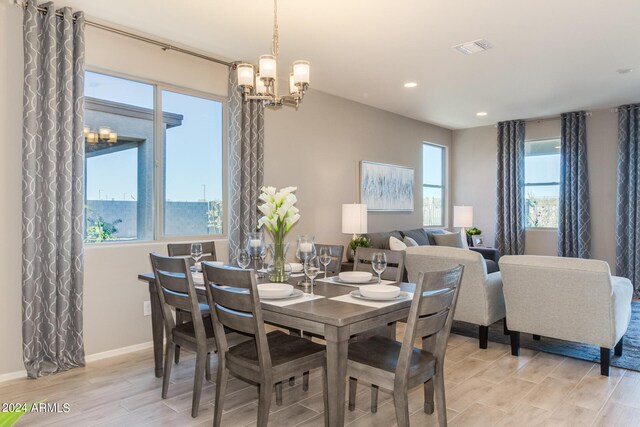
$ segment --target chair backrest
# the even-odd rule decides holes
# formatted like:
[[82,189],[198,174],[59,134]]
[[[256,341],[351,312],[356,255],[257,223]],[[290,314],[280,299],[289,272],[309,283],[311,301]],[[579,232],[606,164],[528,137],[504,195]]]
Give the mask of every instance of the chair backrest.
[[[191,257],[191,243],[170,243],[166,245],[168,250],[168,255],[172,257]],[[215,242],[211,241],[206,242],[192,242],[195,243],[201,243],[202,247],[202,255],[201,261],[217,261],[215,246]]]
[[343,257],[344,251],[344,246],[339,245],[315,244],[316,254],[319,255],[321,248],[328,248],[331,256],[331,261],[327,267],[327,271],[331,273],[336,274],[340,273],[342,266]]
[[442,369],[446,349],[463,276],[464,266],[459,265],[451,269],[439,271],[421,272],[418,277],[412,303],[407,321],[407,325],[396,369],[396,382],[406,380],[408,376],[415,338],[421,338],[423,342],[423,349],[431,352]]
[[[533,321],[538,333],[556,338],[558,333],[562,333],[563,339],[589,343],[598,338],[606,325],[613,325],[612,303],[613,297],[612,280],[608,264],[604,261],[585,259],[522,255],[501,257],[500,263],[508,324],[520,331],[527,332]],[[541,321],[539,319],[553,319],[553,322]],[[612,330],[612,326],[604,329]]]
[[381,249],[357,247],[354,259],[354,271],[362,271],[373,272],[375,277],[377,274],[372,270],[371,262],[374,253],[381,252],[386,253],[387,263],[387,267],[381,276],[382,279],[400,282],[404,273],[405,253],[404,251],[383,250]]
[[150,257],[155,279],[157,291],[160,299],[167,336],[171,338],[171,332],[175,326],[175,324],[170,307],[176,308],[191,313],[195,333],[198,340],[206,340],[206,335],[192,275],[191,274],[189,261],[185,258],[166,257],[155,253],[151,253]]
[[256,283],[255,273],[253,269],[247,270],[224,266],[220,267],[203,262],[203,272],[207,298],[210,308],[217,348],[221,355],[225,354],[229,347],[224,331],[225,327],[232,329],[253,337],[255,339],[258,358],[262,374],[266,375],[271,372],[272,366]]

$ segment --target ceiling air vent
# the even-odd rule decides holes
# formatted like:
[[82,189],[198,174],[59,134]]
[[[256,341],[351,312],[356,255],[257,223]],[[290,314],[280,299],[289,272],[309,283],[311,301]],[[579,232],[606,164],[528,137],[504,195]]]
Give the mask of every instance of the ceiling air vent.
[[483,39],[480,39],[472,41],[453,46],[451,47],[454,49],[465,55],[469,55],[484,51],[493,48],[493,46],[487,40]]

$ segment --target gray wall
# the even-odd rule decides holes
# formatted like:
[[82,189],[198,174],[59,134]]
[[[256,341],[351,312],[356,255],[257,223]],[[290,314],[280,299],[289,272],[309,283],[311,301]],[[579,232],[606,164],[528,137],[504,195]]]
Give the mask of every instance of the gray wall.
[[[496,144],[497,132],[494,126],[481,127],[454,131],[451,165],[452,177],[452,204],[466,204],[474,207],[474,222],[477,227],[482,229],[488,244],[493,245],[495,235],[496,179]],[[617,114],[608,110],[594,111],[587,121],[588,158],[591,204],[592,228],[592,258],[608,261],[613,272],[615,268],[615,228],[617,172]],[[530,254],[555,256],[557,252],[557,230],[527,230],[526,235],[526,253]],[[526,139],[538,139],[560,137],[560,120],[526,123]]]
[[297,186],[298,206],[301,212],[301,220],[291,231],[289,240],[293,241],[298,234],[310,234],[316,236],[316,242],[347,244],[351,237],[341,234],[341,204],[357,202],[358,197],[359,161],[366,160],[414,167],[415,173],[414,212],[368,212],[368,228],[370,232],[422,227],[422,142],[430,142],[450,147],[452,134],[450,130],[387,112],[324,93],[312,90],[305,98],[298,111],[290,108],[283,108],[277,111],[268,110],[265,119],[265,184],[278,187]]

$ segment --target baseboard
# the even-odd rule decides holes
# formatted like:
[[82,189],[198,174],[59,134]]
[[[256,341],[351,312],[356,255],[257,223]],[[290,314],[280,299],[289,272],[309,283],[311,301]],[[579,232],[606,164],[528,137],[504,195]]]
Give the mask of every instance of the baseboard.
[[[152,348],[154,342],[151,341],[142,343],[120,348],[85,356],[85,360],[87,364],[93,362],[142,350]],[[25,378],[27,377],[26,369],[19,371],[2,374],[0,374],[0,383],[16,379]]]

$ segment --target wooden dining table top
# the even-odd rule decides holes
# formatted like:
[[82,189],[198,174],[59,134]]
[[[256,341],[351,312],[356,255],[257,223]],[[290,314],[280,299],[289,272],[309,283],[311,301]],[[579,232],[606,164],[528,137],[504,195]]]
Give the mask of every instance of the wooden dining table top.
[[[358,288],[357,287],[319,281],[316,279],[314,287],[314,294],[324,296],[323,298],[308,300],[303,297],[299,302],[283,306],[274,305],[262,299],[261,306],[263,310],[301,318],[311,321],[339,327],[366,320],[370,318],[410,307],[412,300],[408,299],[381,307],[375,307],[354,303],[332,300],[331,298],[347,294]],[[391,283],[400,287],[402,291],[413,292],[415,285],[411,283],[401,282]],[[139,274],[138,279],[149,282],[156,281],[153,272]],[[303,289],[296,285],[303,277],[290,278],[289,282],[297,289]],[[204,285],[196,285],[197,292],[204,295]],[[268,279],[258,279],[258,283],[268,283]]]

